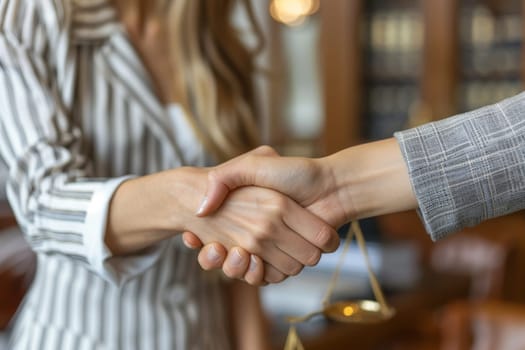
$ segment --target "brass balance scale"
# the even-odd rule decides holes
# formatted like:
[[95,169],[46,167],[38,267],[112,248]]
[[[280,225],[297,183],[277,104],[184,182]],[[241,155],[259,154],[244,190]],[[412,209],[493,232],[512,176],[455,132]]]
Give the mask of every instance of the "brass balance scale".
[[[387,304],[380,286],[374,273],[371,267],[364,239],[358,221],[353,221],[348,231],[340,258],[337,267],[333,274],[326,293],[322,303],[322,309],[300,316],[288,317],[287,320],[290,326],[284,349],[285,350],[305,350],[296,331],[295,325],[310,320],[313,316],[321,315],[337,322],[366,324],[367,323],[375,323],[387,320],[394,316],[395,310]],[[368,275],[374,296],[376,300],[354,300],[334,302],[330,301],[333,292],[339,275],[342,264],[354,235],[356,239],[366,264]]]

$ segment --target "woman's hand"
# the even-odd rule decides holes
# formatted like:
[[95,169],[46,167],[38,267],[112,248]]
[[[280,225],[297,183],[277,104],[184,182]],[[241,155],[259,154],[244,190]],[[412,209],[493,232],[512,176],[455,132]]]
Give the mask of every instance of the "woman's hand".
[[[314,214],[327,222],[333,227],[337,227],[348,221],[350,215],[341,204],[341,200],[333,174],[318,160],[306,158],[282,158],[271,148],[266,145],[212,169],[208,176],[208,187],[207,196],[200,207],[198,215],[207,215],[215,210],[221,205],[228,194],[235,189],[243,186],[252,185],[272,188],[291,197]],[[249,283],[253,284],[253,265],[260,261],[259,257],[241,248],[236,248],[228,252],[217,243],[203,247],[199,255],[199,262],[203,268],[208,269],[222,268],[226,275],[235,278],[243,278]],[[194,249],[202,246],[202,242],[190,232],[184,232],[183,239],[187,246]],[[266,274],[274,274],[270,269],[266,269]],[[257,276],[263,275],[261,271],[257,270]],[[231,263],[236,260],[236,264]]]
[[237,188],[250,185],[272,189],[282,193],[291,198],[304,207],[308,207],[332,226],[337,227],[350,220],[352,209],[342,198],[340,189],[342,185],[338,183],[328,158],[315,159],[298,157],[282,157],[269,146],[262,146],[257,149],[235,158],[210,170],[208,174],[208,187],[206,195],[200,205],[197,216],[207,216],[219,208],[230,192]]
[[[265,281],[271,283],[279,282],[287,276],[299,273],[305,265],[311,266],[316,264],[320,257],[321,251],[334,251],[338,245],[338,239],[337,234],[333,228],[289,198],[278,192],[264,188],[250,187],[244,187],[232,192],[226,202],[212,215],[205,217],[194,217],[185,227],[187,231],[196,233],[201,241],[206,244],[214,242],[218,242],[226,248],[241,247],[264,260],[268,265],[266,271]],[[248,269],[249,275],[246,279],[256,284],[260,277],[263,262],[255,257],[249,262],[252,266]],[[244,251],[240,249],[231,249],[227,259],[233,266],[235,261],[244,262],[248,261]],[[205,258],[212,260],[225,252],[219,245],[211,245],[207,251]],[[235,277],[234,272],[226,269],[225,274]]]

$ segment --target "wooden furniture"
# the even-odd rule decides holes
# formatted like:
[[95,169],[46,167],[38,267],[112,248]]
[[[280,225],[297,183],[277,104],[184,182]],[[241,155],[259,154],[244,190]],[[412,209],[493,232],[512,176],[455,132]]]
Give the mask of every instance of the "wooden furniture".
[[476,227],[467,229],[460,233],[449,237],[436,243],[432,251],[430,264],[434,270],[443,272],[469,276],[471,282],[469,294],[469,300],[497,300],[525,304],[525,281],[523,277],[525,273],[525,238],[522,231],[525,224],[525,214],[521,212],[506,217],[490,220]]
[[442,339],[440,349],[447,350],[481,349],[494,349],[517,350],[525,348],[525,313],[525,306],[521,304],[509,303],[498,301],[486,301],[484,302],[459,302],[448,305],[441,313],[439,324]]
[[[504,309],[511,309],[512,304],[519,310],[525,308],[525,258],[525,237],[522,232],[525,225],[525,214],[517,213],[507,217],[492,219],[434,244],[433,249],[429,251],[428,264],[421,279],[414,288],[388,295],[388,300],[398,311],[395,317],[387,322],[370,325],[357,325],[328,322],[321,330],[303,326],[297,328],[307,350],[322,349],[370,349],[407,350],[470,349],[470,347],[446,347],[451,333],[455,334],[452,342],[461,344],[472,339],[468,336],[471,327],[480,316],[489,317],[494,307],[484,307],[481,314],[471,312],[476,309],[477,305],[492,302],[508,305]],[[504,312],[498,312],[488,324],[495,329]],[[275,349],[281,349],[286,334],[282,333],[276,339]],[[458,331],[453,325],[452,320],[460,325]],[[521,317],[525,319],[525,312]]]
[[[403,342],[408,334],[415,338],[420,335],[419,330],[424,327],[429,313],[433,312],[442,305],[456,299],[465,297],[468,293],[468,279],[457,275],[438,273],[428,270],[414,288],[405,292],[388,296],[389,302],[397,311],[396,316],[387,322],[368,325],[348,324],[328,322],[322,330],[313,331],[300,325],[297,328],[306,350],[323,350],[328,349],[335,350],[358,349],[392,349],[388,347],[395,342],[400,335],[404,335]],[[274,348],[283,349],[285,333],[281,333]],[[404,350],[409,349],[405,346]]]
[[329,154],[348,146],[357,144],[362,141],[361,125],[362,101],[362,73],[361,68],[363,60],[360,38],[362,34],[361,29],[361,16],[364,6],[364,1],[331,0],[323,2],[320,12],[321,20],[320,46],[321,60],[321,69],[323,78],[324,108],[325,125],[322,140],[324,153]]
[[453,0],[433,1],[423,1],[424,34],[423,67],[421,79],[421,104],[431,113],[423,121],[450,116],[457,111],[457,92],[459,55],[458,51],[459,43],[458,2]]
[[0,200],[0,230],[11,227],[15,225],[16,225],[16,221],[6,200]]
[[9,208],[8,204],[4,201],[0,201],[0,330],[6,328],[14,315],[24,296],[34,276],[36,265],[36,257],[25,240],[21,233],[16,226],[16,221]]
[[[372,325],[350,325],[335,323],[328,323],[320,330],[309,327],[298,328],[306,349],[340,349],[439,350],[451,330],[441,328],[447,324],[446,317],[457,317],[449,306],[463,303],[462,309],[468,309],[472,303],[496,302],[514,305],[518,308],[525,306],[525,237],[522,232],[525,225],[525,214],[520,212],[505,217],[495,218],[440,241],[432,244],[423,263],[426,269],[419,283],[412,289],[388,294],[388,300],[398,311],[397,316],[388,322]],[[403,213],[403,221],[394,221],[399,235],[411,229],[422,237],[426,237],[418,217]],[[275,349],[282,349],[285,333],[276,336]]]

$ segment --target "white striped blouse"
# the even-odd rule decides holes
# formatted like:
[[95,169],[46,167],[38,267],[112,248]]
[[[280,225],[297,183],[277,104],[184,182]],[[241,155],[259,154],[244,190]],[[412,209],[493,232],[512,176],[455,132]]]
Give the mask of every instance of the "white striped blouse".
[[229,333],[220,280],[216,274],[205,273],[198,267],[194,253],[184,250],[177,239],[168,240],[138,255],[124,258],[112,257],[103,241],[109,200],[119,184],[127,178],[183,165],[204,165],[206,156],[177,106],[163,106],[155,95],[147,72],[119,22],[109,0],[0,0],[0,154],[9,167],[7,194],[24,234],[38,255],[37,276],[18,316],[10,349],[145,349],[229,349]]

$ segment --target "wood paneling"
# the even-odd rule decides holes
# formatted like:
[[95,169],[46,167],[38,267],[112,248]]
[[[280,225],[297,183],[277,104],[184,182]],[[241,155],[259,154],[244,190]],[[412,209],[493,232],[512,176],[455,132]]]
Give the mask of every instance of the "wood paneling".
[[362,132],[361,117],[363,92],[362,85],[362,54],[361,29],[363,6],[363,0],[323,0],[321,6],[320,60],[322,65],[322,76],[323,80],[325,123],[322,138],[322,149],[325,154],[329,154],[360,142]]
[[459,12],[459,2],[455,0],[448,0],[430,1],[423,1],[424,23],[425,28],[424,43],[424,54],[422,88],[421,94],[423,103],[426,109],[430,110],[433,120],[453,115],[457,110],[459,57],[458,51],[459,47],[459,22],[458,18]]

